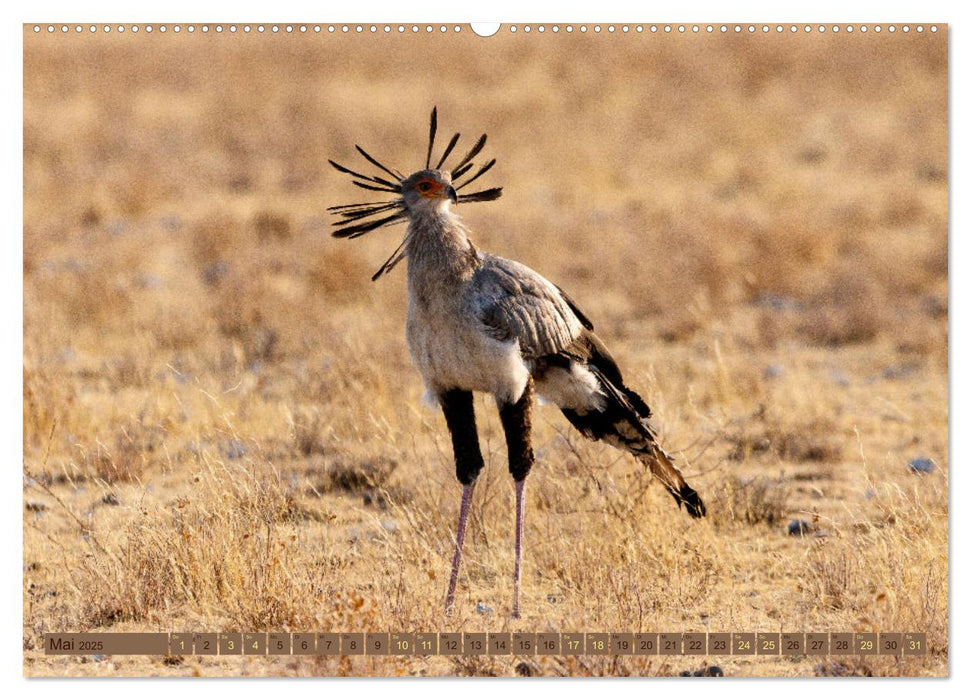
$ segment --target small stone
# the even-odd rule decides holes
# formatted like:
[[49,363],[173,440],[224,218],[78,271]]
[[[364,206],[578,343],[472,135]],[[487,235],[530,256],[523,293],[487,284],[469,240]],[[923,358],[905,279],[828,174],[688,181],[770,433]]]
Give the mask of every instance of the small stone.
[[117,506],[121,504],[116,494],[112,493],[108,493],[103,496],[101,500],[101,504],[112,506]]
[[812,529],[810,524],[804,520],[798,519],[790,522],[788,526],[788,534],[791,536],[802,536],[810,533]]
[[481,615],[490,614],[494,613],[494,608],[485,604],[481,602],[477,602],[476,608],[476,612]]
[[934,469],[934,463],[931,459],[923,457],[918,457],[911,460],[908,464],[910,471],[922,474],[931,473]]
[[47,505],[41,502],[35,501],[27,501],[24,505],[25,509],[30,512],[34,512],[38,513],[46,511],[49,507]]

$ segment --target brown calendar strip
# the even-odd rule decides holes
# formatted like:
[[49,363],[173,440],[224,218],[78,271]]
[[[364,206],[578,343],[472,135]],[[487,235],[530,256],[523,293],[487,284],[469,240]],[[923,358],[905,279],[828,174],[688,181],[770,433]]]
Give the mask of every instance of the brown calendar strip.
[[786,657],[806,655],[879,655],[906,656],[927,654],[926,635],[922,633],[710,632],[593,632],[541,633],[525,632],[406,633],[402,632],[330,633],[227,632],[209,633],[174,632],[170,633],[49,633],[44,636],[44,652],[49,655],[190,655],[250,656],[259,655],[377,656],[483,655],[504,656],[584,655],[593,656],[646,655],[687,655],[718,656],[741,655]]
[[47,655],[96,654],[164,655],[169,653],[170,643],[170,635],[166,633],[69,633],[65,634],[45,634],[44,648]]

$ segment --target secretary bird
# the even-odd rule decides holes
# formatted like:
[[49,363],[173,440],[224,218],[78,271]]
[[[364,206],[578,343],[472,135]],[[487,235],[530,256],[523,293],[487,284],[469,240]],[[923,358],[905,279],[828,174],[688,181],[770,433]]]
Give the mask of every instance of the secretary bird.
[[535,461],[530,438],[533,393],[557,405],[572,425],[585,436],[627,451],[647,466],[679,504],[693,517],[705,516],[705,506],[658,443],[648,404],[625,384],[619,368],[588,319],[564,291],[525,265],[478,250],[470,241],[468,231],[452,209],[453,205],[499,199],[503,188],[459,193],[496,165],[492,158],[464,181],[487,140],[483,134],[463,158],[450,170],[443,167],[461,137],[455,133],[433,168],[432,160],[437,124],[437,109],[432,110],[425,168],[406,176],[383,165],[358,145],[355,150],[382,173],[369,176],[329,160],[335,169],[352,177],[355,187],[395,195],[391,200],[329,207],[338,218],[333,236],[353,239],[385,226],[407,221],[408,226],[401,244],[371,278],[376,280],[407,258],[408,305],[406,331],[408,349],[430,395],[440,404],[451,436],[457,476],[463,490],[445,608],[447,614],[452,610],[469,512],[476,480],[484,465],[475,422],[473,391],[493,394],[507,441],[509,469],[515,481],[515,557],[512,617],[519,618],[525,481]]

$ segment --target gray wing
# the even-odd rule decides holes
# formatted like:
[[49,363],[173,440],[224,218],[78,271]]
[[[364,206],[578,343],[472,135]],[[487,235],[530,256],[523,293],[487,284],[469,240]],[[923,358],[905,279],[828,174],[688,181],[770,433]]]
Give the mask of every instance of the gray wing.
[[558,353],[571,345],[585,329],[592,330],[592,325],[566,294],[555,285],[525,265],[491,255],[484,255],[482,265],[475,274],[469,289],[471,297],[466,301],[471,305],[474,314],[489,335],[501,341],[518,340],[523,357],[532,358]]

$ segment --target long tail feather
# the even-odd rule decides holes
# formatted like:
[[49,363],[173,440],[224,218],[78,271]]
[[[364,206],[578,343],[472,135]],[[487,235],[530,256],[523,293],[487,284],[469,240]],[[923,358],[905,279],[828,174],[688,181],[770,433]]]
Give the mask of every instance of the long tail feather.
[[[591,403],[583,410],[560,406],[562,412],[583,435],[593,440],[602,440],[615,447],[629,452],[642,462],[663,485],[679,505],[683,505],[692,517],[698,518],[706,515],[706,509],[697,492],[688,485],[669,454],[658,443],[655,430],[650,421],[651,411],[643,399],[625,385],[618,366],[597,336],[590,331],[584,331],[569,348],[538,363],[537,367],[566,367],[571,375],[578,370],[592,374],[596,381],[596,393],[591,395]],[[541,374],[538,381],[543,382]]]
[[683,505],[687,511],[692,517],[699,518],[706,515],[706,508],[697,492],[686,483],[680,472],[673,463],[673,459],[660,446],[655,443],[652,450],[648,453],[638,455],[639,459],[649,468],[651,472],[665,487],[679,505]]

